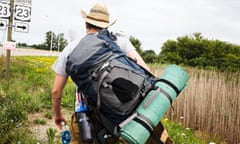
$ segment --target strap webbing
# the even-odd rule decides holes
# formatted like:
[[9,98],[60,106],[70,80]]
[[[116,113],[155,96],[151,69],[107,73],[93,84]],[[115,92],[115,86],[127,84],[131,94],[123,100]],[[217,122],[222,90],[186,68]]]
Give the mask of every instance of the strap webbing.
[[169,81],[165,79],[158,79],[157,82],[159,81],[163,82],[167,84],[173,88],[177,95],[180,93],[180,89],[179,91],[178,88],[173,84]]
[[111,121],[102,114],[101,114],[100,110],[101,104],[101,98],[99,90],[102,83],[104,79],[109,73],[107,70],[104,70],[99,79],[99,84],[97,90],[98,88],[96,107],[96,114],[97,114],[99,119],[103,124],[104,127],[114,136],[119,137],[120,133],[119,135],[119,127],[114,125]]
[[[154,126],[152,122],[145,117],[146,116],[140,115],[142,116],[139,115],[141,118],[135,117],[133,120],[140,124],[144,127],[149,131],[151,138],[152,136],[154,140],[159,144],[163,144],[160,139],[161,138],[158,138],[156,134],[155,134],[153,130],[154,128]],[[148,124],[144,121],[146,120],[151,122],[152,123],[148,123]],[[145,120],[140,119],[143,118]]]
[[96,107],[97,111],[99,111],[101,106],[101,101],[100,90],[99,92],[100,88],[100,87],[104,79],[109,73],[106,69],[101,75],[99,79],[99,84],[97,90],[98,91],[97,96],[97,103]]
[[114,125],[111,121],[99,112],[98,113],[99,115],[104,127],[110,132],[113,136],[118,137],[120,136],[119,129],[120,129],[118,125]]
[[133,120],[140,124],[144,127],[149,131],[150,135],[154,132],[153,131],[152,127],[151,127],[147,124],[145,123],[147,122],[145,122],[141,119],[137,117],[136,116]]
[[171,106],[173,101],[172,98],[167,92],[162,89],[158,87],[156,90],[154,90],[153,94],[150,96],[144,104],[144,106],[143,104],[144,108],[147,108],[149,104],[153,101],[156,96],[160,93],[164,94],[168,99],[170,103]]

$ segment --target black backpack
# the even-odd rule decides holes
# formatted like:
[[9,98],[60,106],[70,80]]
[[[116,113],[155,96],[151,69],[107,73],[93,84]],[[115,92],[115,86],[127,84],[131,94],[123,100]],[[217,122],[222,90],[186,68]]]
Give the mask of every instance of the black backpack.
[[142,100],[146,95],[146,94],[151,88],[153,81],[153,75],[144,69],[140,66],[133,60],[127,57],[126,55],[119,47],[116,43],[116,36],[111,33],[107,30],[102,30],[96,34],[90,34],[86,36],[81,40],[77,46],[68,57],[66,67],[66,71],[71,77],[78,87],[79,90],[86,96],[88,101],[95,106],[90,106],[98,111],[103,122],[110,121],[114,126],[117,125],[128,117],[134,112],[136,107]]

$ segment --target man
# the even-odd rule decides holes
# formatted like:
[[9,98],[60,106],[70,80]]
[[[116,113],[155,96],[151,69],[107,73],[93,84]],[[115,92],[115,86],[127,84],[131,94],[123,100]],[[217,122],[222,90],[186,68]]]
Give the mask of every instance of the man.
[[[63,120],[66,124],[66,120],[64,116],[61,112],[61,102],[62,92],[67,81],[68,77],[68,75],[65,70],[68,55],[75,49],[80,40],[81,39],[78,39],[69,44],[63,51],[60,55],[56,61],[53,66],[53,70],[56,72],[55,79],[53,84],[52,93],[52,104],[53,110],[55,114],[54,118],[56,126],[61,129],[61,123]],[[81,11],[82,16],[85,21],[86,27],[86,35],[94,34],[98,33],[101,29],[106,29],[110,26],[115,23],[115,21],[111,23],[109,21],[109,15],[108,11],[106,7],[99,4],[95,4],[91,9],[89,13],[90,14],[87,14],[83,11]],[[116,34],[117,38],[116,42],[119,46],[127,55],[128,56],[133,59],[137,61],[136,62],[147,70],[149,70],[149,69],[139,54],[138,54],[133,46],[128,39],[121,34]],[[84,143],[80,141],[78,126],[76,119],[76,114],[73,114],[70,128],[71,130],[71,144],[84,144]]]

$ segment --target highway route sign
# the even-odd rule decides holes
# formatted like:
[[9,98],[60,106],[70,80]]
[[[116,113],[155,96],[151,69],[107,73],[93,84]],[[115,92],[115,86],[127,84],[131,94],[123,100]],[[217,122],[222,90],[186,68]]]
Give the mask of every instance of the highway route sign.
[[31,18],[31,7],[29,6],[19,5],[15,5],[15,16],[14,14],[15,20],[20,21],[26,22],[30,22]]
[[29,29],[29,24],[28,23],[16,22],[15,23],[14,27],[16,32],[23,32],[28,33]]
[[10,19],[9,18],[11,14],[10,5],[11,4],[6,1],[0,1],[0,18],[6,19]]
[[7,20],[0,20],[0,30],[6,30],[7,26]]

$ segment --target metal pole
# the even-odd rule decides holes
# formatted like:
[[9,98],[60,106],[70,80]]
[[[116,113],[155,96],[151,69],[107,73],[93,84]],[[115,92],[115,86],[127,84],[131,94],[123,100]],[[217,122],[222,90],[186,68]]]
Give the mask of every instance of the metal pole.
[[58,51],[59,53],[59,51],[60,47],[59,49],[60,43],[59,44],[60,36],[59,34],[57,42]]
[[[12,41],[12,35],[13,21],[14,5],[14,0],[10,0],[10,4],[11,12],[9,20],[8,28],[8,32],[7,41]],[[11,52],[10,50],[6,50],[6,69],[5,76],[8,80],[10,73],[9,75],[10,71],[9,73],[10,69],[9,71],[10,67],[10,62]]]
[[52,57],[52,51],[53,39],[53,32],[51,30],[51,35],[50,48],[50,54]]

